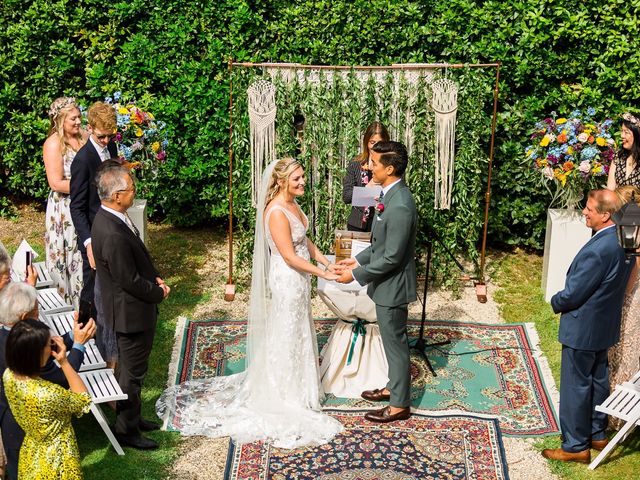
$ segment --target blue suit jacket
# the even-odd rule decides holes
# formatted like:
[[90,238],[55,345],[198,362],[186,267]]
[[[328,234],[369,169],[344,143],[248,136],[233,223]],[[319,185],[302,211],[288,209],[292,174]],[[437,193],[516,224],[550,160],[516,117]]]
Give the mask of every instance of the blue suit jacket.
[[627,263],[623,249],[618,245],[615,228],[608,228],[591,238],[575,257],[568,271],[564,289],[551,297],[551,304],[555,313],[561,313],[560,325],[558,339],[562,344],[575,349],[595,351],[606,349],[619,341],[621,313],[625,290],[631,270],[631,263]]

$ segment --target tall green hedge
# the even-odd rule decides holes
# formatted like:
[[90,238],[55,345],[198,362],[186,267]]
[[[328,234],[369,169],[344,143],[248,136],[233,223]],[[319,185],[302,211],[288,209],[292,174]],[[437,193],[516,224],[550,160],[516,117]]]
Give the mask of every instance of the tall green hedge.
[[74,95],[89,103],[119,90],[131,97],[152,94],[151,110],[168,123],[171,141],[168,158],[153,186],[152,203],[157,214],[179,224],[192,225],[224,219],[227,209],[228,84],[227,60],[376,65],[413,62],[502,62],[499,116],[489,238],[493,241],[540,247],[543,236],[545,210],[548,199],[538,186],[536,176],[522,158],[532,124],[553,110],[561,113],[592,105],[603,115],[617,115],[640,99],[637,74],[640,61],[639,0],[542,0],[516,1],[430,0],[336,0],[332,1],[288,0],[135,0],[108,2],[81,0],[2,0],[0,10],[0,192],[44,199],[48,190],[40,153],[47,129],[46,112],[49,104],[57,95]]

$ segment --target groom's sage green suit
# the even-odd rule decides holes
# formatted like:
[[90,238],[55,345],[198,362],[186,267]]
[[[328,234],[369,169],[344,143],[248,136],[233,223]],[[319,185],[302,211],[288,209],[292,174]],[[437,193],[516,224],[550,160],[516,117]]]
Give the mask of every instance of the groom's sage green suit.
[[353,277],[362,285],[368,284],[368,294],[376,305],[377,318],[384,347],[389,366],[389,382],[386,387],[391,393],[390,406],[406,408],[410,406],[410,376],[409,349],[407,333],[408,304],[416,299],[415,240],[416,236],[417,214],[414,199],[404,181],[400,180],[385,193],[382,199],[383,211],[374,215],[371,236],[371,246],[359,254],[356,259],[360,266],[352,271]]

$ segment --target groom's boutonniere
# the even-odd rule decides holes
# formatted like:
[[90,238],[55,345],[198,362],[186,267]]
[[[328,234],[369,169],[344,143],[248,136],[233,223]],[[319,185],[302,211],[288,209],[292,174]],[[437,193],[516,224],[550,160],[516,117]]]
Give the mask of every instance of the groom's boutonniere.
[[375,209],[378,215],[384,212],[384,204],[380,202],[380,198],[379,197],[375,197],[374,199],[377,203],[376,204]]

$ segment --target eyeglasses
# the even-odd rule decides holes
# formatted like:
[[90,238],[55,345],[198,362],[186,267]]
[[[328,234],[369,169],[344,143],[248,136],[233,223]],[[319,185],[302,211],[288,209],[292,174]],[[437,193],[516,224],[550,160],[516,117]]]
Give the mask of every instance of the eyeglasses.
[[134,184],[132,187],[133,188],[127,189],[117,190],[116,193],[127,192],[136,192],[136,188]]
[[95,137],[99,140],[104,140],[106,139],[111,140],[115,138],[117,136],[114,134],[99,134],[101,135],[95,134]]

